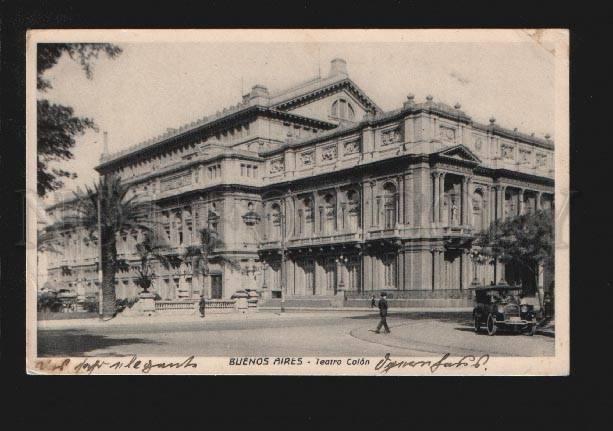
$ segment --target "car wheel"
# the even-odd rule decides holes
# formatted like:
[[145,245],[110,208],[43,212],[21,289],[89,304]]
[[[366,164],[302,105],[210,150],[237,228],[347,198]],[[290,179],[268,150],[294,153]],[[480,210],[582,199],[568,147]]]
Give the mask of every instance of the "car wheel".
[[487,329],[488,335],[492,336],[496,334],[497,330],[497,327],[496,322],[494,317],[491,313],[488,317],[487,322]]
[[481,322],[479,317],[476,313],[474,316],[474,329],[475,333],[479,333],[481,328]]

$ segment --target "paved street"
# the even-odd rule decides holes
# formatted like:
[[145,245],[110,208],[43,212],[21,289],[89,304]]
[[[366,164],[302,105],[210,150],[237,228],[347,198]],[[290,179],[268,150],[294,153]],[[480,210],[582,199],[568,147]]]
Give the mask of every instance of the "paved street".
[[500,334],[494,337],[473,333],[469,313],[415,313],[393,314],[387,319],[393,334],[376,334],[370,331],[377,325],[378,317],[375,312],[322,312],[277,314],[272,312],[261,312],[251,315],[235,316],[209,316],[203,320],[183,316],[175,321],[142,321],[118,318],[106,323],[96,321],[46,322],[39,323],[38,340],[39,356],[121,356],[135,354],[157,356],[193,355],[200,356],[382,356],[387,352],[395,356],[425,356],[448,352],[454,355],[485,353],[495,356],[537,356],[554,354],[554,339],[550,337]]

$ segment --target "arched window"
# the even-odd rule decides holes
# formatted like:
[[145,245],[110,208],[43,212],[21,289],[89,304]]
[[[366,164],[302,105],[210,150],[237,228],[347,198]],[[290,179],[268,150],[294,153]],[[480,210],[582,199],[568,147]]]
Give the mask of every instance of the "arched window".
[[386,229],[391,229],[395,228],[396,224],[396,213],[397,209],[396,202],[396,188],[394,184],[390,183],[386,183],[384,186],[384,221]]
[[355,120],[355,111],[352,105],[344,99],[339,99],[332,103],[331,110],[331,115],[332,117],[344,120]]

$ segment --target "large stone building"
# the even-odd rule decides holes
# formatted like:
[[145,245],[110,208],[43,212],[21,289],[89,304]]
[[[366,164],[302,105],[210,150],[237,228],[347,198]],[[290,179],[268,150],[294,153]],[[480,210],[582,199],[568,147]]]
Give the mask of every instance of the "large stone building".
[[[205,227],[218,231],[224,244],[210,256],[210,277],[195,276],[188,260],[176,268],[157,268],[154,289],[163,299],[197,298],[202,291],[210,298],[227,298],[240,289],[258,289],[264,298],[286,298],[367,296],[382,289],[401,297],[452,297],[475,281],[488,284],[504,279],[512,283],[519,278],[518,272],[499,263],[474,264],[468,254],[474,234],[495,220],[520,213],[553,206],[554,142],[500,127],[492,117],[487,124],[478,123],[459,108],[435,101],[430,95],[421,103],[409,95],[401,108],[384,113],[348,76],[345,60],[334,59],[328,76],[310,80],[273,95],[262,85],[255,85],[239,104],[113,155],[105,152],[97,169],[100,175],[118,174],[138,198],[154,201],[157,232],[168,244],[167,253],[182,256],[186,247],[199,244],[198,230]],[[48,253],[48,280],[86,292],[95,292],[97,248],[81,230],[62,227],[66,204],[61,202],[46,209],[51,222],[57,221],[53,243],[60,253]],[[143,234],[135,231],[119,237],[119,254],[133,266],[138,264],[134,251]],[[137,295],[134,269],[118,273],[117,292],[120,298]],[[240,270],[222,262],[221,255],[239,264]]]

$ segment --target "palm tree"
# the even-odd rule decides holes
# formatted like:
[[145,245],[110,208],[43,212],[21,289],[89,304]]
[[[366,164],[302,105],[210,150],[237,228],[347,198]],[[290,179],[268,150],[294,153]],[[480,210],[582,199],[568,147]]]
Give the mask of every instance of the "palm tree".
[[[102,318],[109,318],[114,317],[116,310],[115,274],[122,264],[117,255],[117,234],[123,234],[134,230],[151,231],[150,222],[144,220],[145,211],[147,204],[136,201],[137,195],[127,198],[128,188],[123,185],[119,177],[112,175],[104,175],[92,188],[86,187],[85,195],[77,195],[75,221],[88,230],[91,238],[100,241],[101,247],[100,263],[102,271]],[[101,238],[96,238],[98,230]]]
[[[224,244],[217,231],[209,228],[203,228],[199,230],[200,238],[200,244],[195,246],[188,246],[183,256],[183,261],[190,260],[192,269],[193,276],[198,280],[198,284],[202,287],[201,294],[204,295],[204,280],[209,274],[209,262],[210,256],[215,250],[224,246]],[[214,258],[222,263],[227,264],[234,269],[240,269],[240,263],[221,255],[215,255]]]

